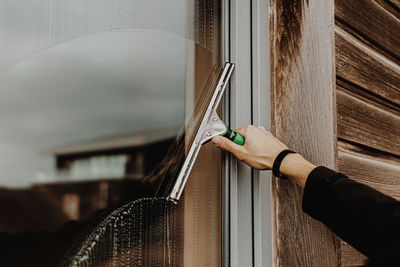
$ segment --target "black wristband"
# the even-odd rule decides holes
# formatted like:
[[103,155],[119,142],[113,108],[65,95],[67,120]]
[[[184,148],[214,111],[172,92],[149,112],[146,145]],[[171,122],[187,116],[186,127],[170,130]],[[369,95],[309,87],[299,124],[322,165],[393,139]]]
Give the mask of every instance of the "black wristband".
[[288,178],[282,175],[281,175],[279,170],[280,168],[280,166],[283,160],[288,154],[293,153],[297,153],[288,149],[286,149],[279,153],[277,157],[275,159],[273,165],[272,171],[275,177],[283,179],[287,179]]

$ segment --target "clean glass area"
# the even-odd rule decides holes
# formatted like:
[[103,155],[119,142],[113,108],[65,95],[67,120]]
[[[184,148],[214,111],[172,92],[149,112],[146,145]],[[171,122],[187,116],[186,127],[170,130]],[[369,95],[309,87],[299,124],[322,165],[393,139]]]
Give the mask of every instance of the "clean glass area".
[[[202,102],[211,91],[221,67],[221,1],[183,0],[78,0],[42,0],[30,1],[0,0],[0,213],[0,248],[6,257],[0,260],[1,266],[54,266],[78,248],[86,248],[83,240],[102,226],[112,222],[112,228],[104,230],[101,238],[112,238],[116,243],[104,241],[108,248],[89,255],[79,254],[80,259],[89,259],[85,266],[121,266],[120,255],[128,266],[139,266],[157,264],[180,266],[212,266],[221,264],[221,214],[220,153],[212,147],[206,147],[199,157],[210,160],[196,167],[184,196],[178,205],[171,206],[158,199],[157,206],[142,197],[153,197],[160,178],[171,179],[188,149],[194,128],[184,131],[191,118],[198,119],[203,110]],[[120,212],[131,219],[116,219],[106,216]],[[122,238],[121,228],[127,231]],[[112,250],[118,242],[118,250]],[[178,149],[181,157],[177,158]]]

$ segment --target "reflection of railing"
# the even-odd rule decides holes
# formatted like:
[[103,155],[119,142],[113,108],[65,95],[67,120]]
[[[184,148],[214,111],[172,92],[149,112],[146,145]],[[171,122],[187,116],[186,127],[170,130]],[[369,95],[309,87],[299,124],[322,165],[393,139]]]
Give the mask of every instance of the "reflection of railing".
[[116,210],[95,226],[74,245],[64,260],[62,266],[175,266],[182,266],[182,221],[179,217],[179,205],[175,205],[161,198],[155,199],[145,198],[128,203]]

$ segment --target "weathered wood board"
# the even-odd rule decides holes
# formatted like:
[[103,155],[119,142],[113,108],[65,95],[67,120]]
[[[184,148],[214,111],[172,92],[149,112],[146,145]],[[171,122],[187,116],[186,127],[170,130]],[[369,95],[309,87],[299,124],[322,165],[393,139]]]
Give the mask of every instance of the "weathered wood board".
[[382,192],[398,199],[400,199],[400,160],[398,157],[387,154],[383,154],[378,151],[372,152],[368,148],[364,148],[344,142],[339,142],[338,159],[339,167],[339,171],[350,177],[350,178],[370,186]]
[[[277,137],[287,144],[292,149],[300,152],[315,163],[334,168],[336,143],[334,99],[335,87],[334,56],[334,18],[333,1],[303,0],[288,1],[282,0],[272,0],[271,5],[271,69],[271,95],[272,127]],[[338,266],[338,245],[337,240],[333,233],[322,224],[303,213],[301,206],[303,190],[296,185],[290,182],[273,179],[272,185],[274,205],[274,217],[276,258],[275,262],[276,266]]]
[[378,54],[366,46],[365,46],[359,42],[350,35],[341,29],[336,27],[336,72],[337,76],[350,82],[360,87],[399,105],[400,105],[400,67],[396,64]]
[[355,0],[335,0],[335,14],[338,20],[340,20],[345,23],[347,27],[354,29],[357,35],[360,35],[365,38],[369,42],[370,46],[376,46],[377,49],[385,50],[400,62],[400,33],[399,35],[400,28],[400,19],[390,13],[384,8],[385,4],[382,5],[375,1]]
[[393,16],[399,19],[400,19],[400,1],[398,0],[373,0],[389,13]]
[[[348,1],[344,0],[335,0],[335,21],[337,92],[337,121],[339,142],[338,155],[338,162],[339,170],[353,179],[370,186],[384,193],[400,199],[400,36],[400,2],[396,0],[373,0],[369,1],[357,0]],[[340,266],[363,266],[367,258],[342,240],[340,246]]]
[[341,249],[340,258],[340,266],[356,267],[361,266],[365,266],[365,263],[367,259],[368,258],[359,252],[357,250],[347,243],[341,240],[340,245],[340,251]]
[[[398,0],[386,0],[386,2],[392,6],[396,9],[397,9],[398,12],[396,13],[398,13],[397,16],[400,16],[400,1]],[[384,0],[380,0],[378,1],[382,1]]]
[[338,137],[376,149],[395,154],[400,156],[400,115],[373,102],[348,91],[339,85],[337,85],[337,99],[338,131]]
[[400,105],[398,105],[379,96],[369,91],[348,82],[348,81],[344,80],[337,76],[336,83],[336,88],[339,90],[343,90],[347,92],[357,96],[357,98],[361,98],[368,102],[378,106],[383,109],[387,110],[395,114],[399,114],[400,116]]

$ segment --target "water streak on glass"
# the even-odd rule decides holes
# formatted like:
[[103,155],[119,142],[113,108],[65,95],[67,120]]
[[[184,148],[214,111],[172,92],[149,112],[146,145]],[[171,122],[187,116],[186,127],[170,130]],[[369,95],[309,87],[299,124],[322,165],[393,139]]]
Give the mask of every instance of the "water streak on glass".
[[124,205],[113,212],[98,224],[93,226],[88,234],[82,236],[82,240],[70,251],[63,263],[62,266],[72,266],[76,267],[87,266],[181,266],[180,255],[174,255],[180,251],[181,239],[177,234],[182,222],[176,221],[175,214],[180,207],[162,199],[149,199],[143,198]]

